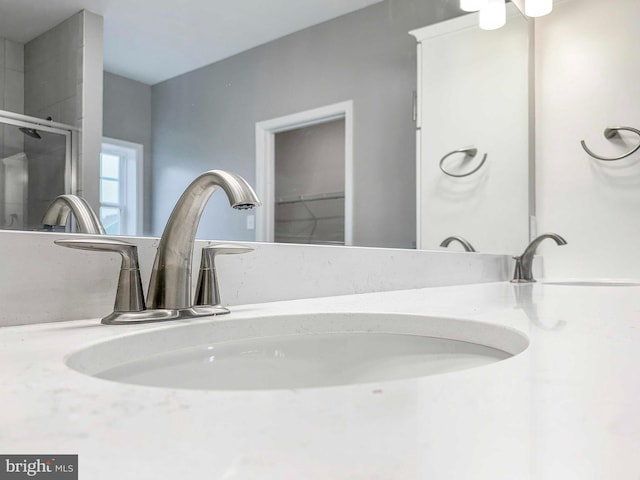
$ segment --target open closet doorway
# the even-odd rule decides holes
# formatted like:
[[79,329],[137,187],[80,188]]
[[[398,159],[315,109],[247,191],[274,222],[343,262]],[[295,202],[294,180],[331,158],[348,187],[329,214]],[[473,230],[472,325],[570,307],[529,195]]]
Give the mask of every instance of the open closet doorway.
[[275,137],[274,218],[274,241],[280,243],[330,244],[344,245],[345,221],[344,200],[345,196],[344,187],[344,118],[277,133]]
[[348,101],[262,122],[256,123],[256,187],[264,206],[256,211],[257,221],[256,240],[261,241],[273,241],[287,243],[352,245],[352,174],[353,170],[352,135],[352,102]]

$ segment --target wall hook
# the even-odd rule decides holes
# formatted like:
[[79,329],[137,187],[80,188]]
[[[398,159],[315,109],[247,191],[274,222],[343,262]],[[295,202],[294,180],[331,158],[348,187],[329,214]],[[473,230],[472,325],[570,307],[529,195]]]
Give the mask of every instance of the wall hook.
[[[581,140],[581,145],[585,152],[594,158],[604,161],[615,161],[620,160],[627,157],[631,155],[640,149],[640,142],[633,149],[626,153],[616,157],[606,157],[596,154],[588,148],[584,140]],[[604,135],[606,139],[611,139],[619,135],[619,131],[627,131],[632,132],[640,136],[640,130],[630,127],[607,127],[604,131]]]
[[455,150],[447,154],[440,160],[439,165],[440,169],[448,176],[460,178],[469,176],[478,171],[484,164],[487,158],[486,152],[478,165],[472,170],[468,172],[460,174],[456,174],[449,171],[444,167],[444,163],[447,158],[455,154],[462,153],[466,156],[474,158],[477,154],[477,148],[472,146],[461,149]]

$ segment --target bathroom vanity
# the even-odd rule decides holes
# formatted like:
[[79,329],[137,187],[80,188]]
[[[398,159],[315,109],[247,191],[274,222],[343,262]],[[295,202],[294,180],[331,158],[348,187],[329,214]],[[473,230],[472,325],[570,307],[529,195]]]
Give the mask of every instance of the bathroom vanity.
[[[637,451],[640,444],[640,418],[634,414],[640,394],[638,374],[640,330],[635,327],[640,286],[628,285],[514,284],[498,282],[338,296],[236,306],[230,315],[154,325],[104,326],[92,319],[0,329],[2,372],[0,384],[3,393],[2,442],[4,451],[78,453],[81,478],[191,478],[422,479],[427,478],[488,479],[630,479],[638,477]],[[195,331],[204,350],[200,365],[216,361],[205,353],[217,340],[207,333],[237,325],[236,330],[252,326],[244,335],[267,336],[275,333],[255,326],[284,317],[316,319],[332,314],[341,319],[374,317],[363,331],[385,330],[379,316],[386,313],[391,319],[422,318],[426,325],[444,319],[464,323],[468,338],[491,331],[481,342],[514,347],[513,338],[523,339],[513,356],[482,366],[426,376],[307,388],[209,390],[145,386],[97,378],[77,370],[99,367],[85,353],[113,341],[138,342],[143,353],[152,345],[144,339],[187,339]],[[453,331],[433,330],[431,335],[451,336]],[[286,348],[278,353],[286,361]]]
[[[520,17],[511,17],[501,33],[507,37],[481,37],[490,51],[501,53],[471,67],[478,60],[472,48],[455,67],[457,79],[474,87],[464,94],[449,76],[434,78],[424,62],[451,60],[439,42],[458,35],[441,29],[452,26],[472,38],[458,44],[479,45],[478,32],[470,32],[468,18],[439,22],[460,14],[457,2],[370,1],[368,10],[338,17],[245,53],[154,84],[153,122],[151,122],[151,89],[121,99],[114,92],[131,83],[126,78],[102,71],[102,17],[86,12],[76,14],[87,51],[82,71],[93,71],[82,87],[101,92],[104,79],[106,98],[82,96],[83,159],[98,159],[100,136],[134,134],[120,119],[130,118],[127,98],[148,98],[146,161],[150,161],[151,123],[153,123],[153,168],[144,171],[144,181],[153,187],[155,204],[144,203],[154,237],[118,237],[112,244],[125,241],[137,248],[140,285],[153,285],[154,297],[182,297],[180,303],[153,301],[152,310],[196,308],[189,280],[194,283],[203,250],[219,247],[219,241],[197,239],[193,222],[169,221],[188,242],[157,238],[185,184],[207,169],[222,168],[241,172],[250,179],[261,138],[254,127],[307,110],[347,101],[345,150],[356,155],[348,172],[346,206],[353,199],[354,244],[400,246],[407,249],[296,245],[244,242],[254,238],[260,217],[228,216],[227,205],[208,217],[200,237],[241,241],[236,247],[252,253],[221,258],[216,263],[223,303],[230,313],[153,324],[104,325],[99,321],[114,310],[120,255],[61,249],[53,243],[71,236],[57,233],[0,231],[0,454],[78,454],[80,478],[90,480],[212,478],[221,480],[640,480],[640,222],[638,222],[638,153],[617,164],[602,163],[583,146],[610,157],[637,149],[638,69],[628,47],[639,44],[637,0],[558,0],[553,15],[525,25]],[[166,290],[166,276],[150,282],[155,258],[182,246],[179,288]],[[488,66],[490,81],[485,86],[506,99],[524,123],[509,120],[488,95],[477,95],[479,79],[470,74]],[[532,262],[535,245],[517,255],[539,232],[560,232],[569,245],[541,250],[546,257]],[[81,194],[98,197],[98,162],[83,162]],[[454,239],[479,253],[428,250]],[[449,102],[451,94],[426,96],[438,86],[452,87],[462,104]],[[522,282],[535,278],[533,283],[511,283],[515,257]],[[502,71],[505,65],[520,65],[512,78]],[[413,121],[408,100],[418,87]],[[413,23],[429,17],[434,30]],[[417,173],[420,201],[411,186]],[[8,168],[24,158],[10,158]]]

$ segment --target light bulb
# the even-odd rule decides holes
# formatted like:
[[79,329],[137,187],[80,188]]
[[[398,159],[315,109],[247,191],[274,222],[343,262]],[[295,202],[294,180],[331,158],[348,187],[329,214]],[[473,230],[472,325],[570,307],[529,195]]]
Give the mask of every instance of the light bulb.
[[478,11],[485,5],[486,5],[488,0],[460,0],[460,9],[469,12],[474,12]]
[[553,0],[525,0],[525,15],[529,17],[538,17],[543,16],[548,14],[552,11],[553,7]]
[[488,0],[486,5],[482,7],[479,13],[479,27],[484,30],[495,30],[505,25],[506,21],[506,7],[505,0]]

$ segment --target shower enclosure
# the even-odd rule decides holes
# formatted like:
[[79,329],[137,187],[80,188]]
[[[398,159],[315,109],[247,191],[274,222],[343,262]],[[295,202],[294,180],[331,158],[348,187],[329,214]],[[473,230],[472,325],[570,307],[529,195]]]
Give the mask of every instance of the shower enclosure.
[[0,229],[23,230],[42,230],[41,219],[48,205],[59,195],[67,193],[76,194],[78,190],[78,128],[56,122],[0,110]]

